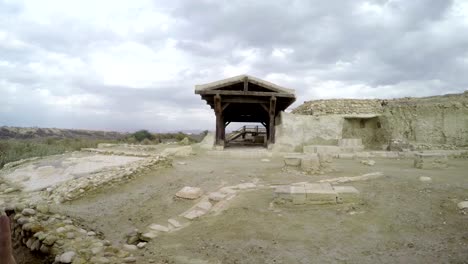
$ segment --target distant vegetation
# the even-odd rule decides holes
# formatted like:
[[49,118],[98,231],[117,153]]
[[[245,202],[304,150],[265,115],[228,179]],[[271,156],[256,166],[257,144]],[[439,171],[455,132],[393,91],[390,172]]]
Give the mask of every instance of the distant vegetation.
[[109,142],[113,142],[110,140],[84,139],[60,139],[48,138],[46,139],[24,139],[18,140],[12,139],[4,140],[0,140],[0,168],[2,168],[6,163],[32,157],[39,157],[63,153],[69,151],[74,151],[79,150],[82,148],[96,148],[98,143]]
[[[0,133],[4,132],[3,140],[0,134],[0,169],[7,163],[31,157],[41,157],[51,155],[64,153],[70,151],[77,151],[83,148],[96,148],[99,143],[116,143],[139,144],[144,144],[148,145],[169,142],[179,142],[187,137],[189,143],[193,143],[200,142],[208,132],[208,130],[198,134],[187,134],[182,132],[174,133],[151,133],[146,130],[140,130],[131,134],[120,134],[116,132],[107,132],[103,133],[98,131],[86,132],[86,138],[80,137],[73,137],[78,134],[73,130],[65,130],[68,134],[64,135],[63,130],[57,130],[61,133],[59,137],[52,137],[50,133],[43,137],[29,133],[27,137],[24,133],[12,132],[12,128],[0,129]],[[39,131],[51,131],[51,129],[39,129]],[[71,138],[63,138],[63,136],[69,136]],[[111,139],[108,135],[112,135]],[[20,128],[13,128],[17,130]],[[85,133],[80,131],[81,134]]]
[[184,138],[188,138],[189,142],[192,143],[200,142],[206,135],[209,131],[204,131],[198,134],[187,134],[182,132],[172,133],[151,133],[146,130],[141,130],[129,135],[124,141],[127,143],[155,144],[169,142],[181,142]]

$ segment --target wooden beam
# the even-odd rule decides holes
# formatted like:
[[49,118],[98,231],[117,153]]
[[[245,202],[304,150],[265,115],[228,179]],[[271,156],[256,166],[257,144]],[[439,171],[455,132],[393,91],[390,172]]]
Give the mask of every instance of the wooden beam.
[[231,103],[226,103],[222,108],[223,113],[224,111],[230,104]]
[[267,99],[252,98],[244,97],[237,97],[235,98],[229,98],[223,99],[223,102],[234,103],[253,103],[257,104],[264,103],[269,103],[269,100]]
[[261,104],[262,108],[268,113],[269,113],[269,109],[265,104]]
[[197,94],[204,95],[217,95],[215,94],[224,95],[234,95],[255,96],[266,96],[270,97],[273,96],[278,97],[282,97],[295,98],[295,94],[286,93],[268,92],[248,91],[236,91],[216,90],[208,90],[206,91],[196,91]]
[[277,101],[276,97],[272,96],[270,99],[269,118],[269,135],[268,142],[271,143],[275,143],[275,124],[276,106],[276,101]]
[[217,95],[214,95],[214,108],[216,116],[216,139],[215,141],[216,145],[224,145],[222,140],[224,127],[223,115],[221,101],[221,97],[219,94],[215,94]]
[[243,84],[243,91],[246,92],[248,91],[248,77],[244,77]]

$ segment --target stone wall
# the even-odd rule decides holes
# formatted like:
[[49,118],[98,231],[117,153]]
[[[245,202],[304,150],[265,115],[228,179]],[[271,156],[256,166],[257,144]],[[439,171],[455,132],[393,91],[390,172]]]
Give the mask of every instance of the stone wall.
[[428,144],[436,146],[445,145],[457,147],[468,146],[468,90],[464,93],[420,98],[403,98],[387,100],[381,99],[339,99],[307,101],[302,105],[293,110],[291,114],[282,114],[281,119],[277,124],[277,136],[275,149],[282,151],[301,151],[302,145],[319,144],[335,145],[338,139],[360,137],[367,148],[380,148],[394,138],[418,144]]
[[5,210],[9,217],[12,224],[12,239],[22,244],[44,261],[43,263],[72,263],[76,264],[95,263],[136,263],[137,260],[132,253],[125,250],[118,245],[112,245],[109,241],[100,239],[94,231],[85,230],[79,226],[79,222],[62,215],[49,213],[47,204],[42,203],[37,205],[30,205],[26,208],[24,204],[7,205]]
[[344,120],[342,116],[338,115],[319,116],[303,115],[299,115],[282,112],[280,115],[280,119],[276,128],[276,142],[274,146],[275,151],[288,152],[294,151],[301,152],[303,145],[336,145],[342,137],[342,129]]
[[303,104],[292,111],[292,113],[297,114],[318,115],[329,115],[334,114],[338,115],[355,114],[375,114],[382,113],[383,109],[383,104],[385,104],[385,100],[375,99],[330,99],[328,100],[319,100],[307,101]]
[[448,144],[458,146],[468,146],[468,91],[463,94],[424,98],[407,98],[389,101],[383,112],[384,121],[388,127],[392,127],[389,131],[391,138],[404,139],[413,142],[417,142],[435,144]]

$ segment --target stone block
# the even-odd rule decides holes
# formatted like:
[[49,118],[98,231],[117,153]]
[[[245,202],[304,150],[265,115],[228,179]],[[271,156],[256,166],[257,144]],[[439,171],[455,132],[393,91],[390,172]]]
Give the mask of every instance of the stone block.
[[192,210],[184,214],[183,217],[185,217],[187,219],[192,220],[200,217],[206,214],[206,211],[197,209],[193,210]]
[[338,153],[338,158],[341,159],[354,159],[355,157],[355,153],[340,153],[339,155]]
[[333,156],[331,154],[327,153],[319,153],[318,155],[320,163],[322,166],[325,163],[332,163],[333,159]]
[[299,167],[301,164],[301,156],[299,155],[289,155],[284,157],[284,162],[286,166],[297,167]]
[[176,197],[187,199],[192,199],[190,200],[196,199],[202,196],[203,194],[203,192],[201,188],[195,187],[186,186],[176,193]]
[[341,147],[358,147],[363,145],[362,143],[362,139],[360,138],[351,138],[347,139],[341,139],[338,141],[338,145]]
[[275,192],[277,198],[283,199],[291,202],[294,204],[302,204],[306,203],[306,197],[304,185],[295,186],[291,186],[287,185],[285,186],[277,186]]
[[149,242],[151,240],[157,237],[158,236],[158,232],[154,231],[150,231],[150,232],[145,233],[141,235],[140,239],[143,241]]
[[371,154],[370,155],[374,157],[381,158],[398,158],[400,157],[398,152],[388,151],[373,151],[369,153]]
[[359,200],[359,195],[360,193],[355,187],[351,186],[333,186],[333,188],[337,194],[337,201],[338,203],[351,202],[355,202]]
[[422,182],[431,182],[432,180],[432,178],[430,177],[425,176],[421,176],[420,178],[419,176],[419,180]]
[[223,200],[227,195],[227,194],[219,192],[213,192],[209,194],[208,197],[210,201],[217,202]]
[[309,145],[303,147],[303,152],[308,154],[311,153],[325,153],[333,155],[333,156],[339,153],[340,151],[340,147],[336,146],[326,145]]
[[318,154],[310,153],[312,154],[308,154],[301,157],[301,169],[304,171],[310,172],[319,170],[320,168],[320,163],[319,159]]
[[165,232],[169,232],[169,228],[168,227],[157,224],[151,224],[149,227],[150,229],[154,231]]
[[336,204],[337,202],[337,194],[331,185],[332,184],[326,183],[309,183],[304,185],[306,195],[306,199],[308,204]]
[[233,186],[233,188],[241,190],[252,189],[256,188],[256,184],[252,183],[243,183],[239,184],[235,186]]
[[182,226],[182,224],[178,221],[175,219],[169,219],[168,221],[171,227],[172,226],[174,228],[181,228]]
[[345,147],[340,147],[340,152],[345,153],[349,153],[360,152],[364,150],[364,146],[349,146]]
[[206,200],[207,201],[201,201],[196,205],[197,209],[203,210],[203,211],[207,212],[212,208],[212,204],[210,202]]
[[215,145],[214,144],[213,149],[217,151],[221,151],[224,150],[224,146],[220,145]]
[[464,209],[468,209],[468,201],[464,201],[460,202],[457,204],[458,208],[462,210]]
[[415,168],[424,169],[445,168],[448,166],[447,161],[448,161],[447,156],[446,154],[436,153],[416,153],[414,159],[414,166]]
[[374,160],[370,160],[370,159],[368,160],[361,160],[361,162],[359,163],[369,166],[374,166],[376,162]]

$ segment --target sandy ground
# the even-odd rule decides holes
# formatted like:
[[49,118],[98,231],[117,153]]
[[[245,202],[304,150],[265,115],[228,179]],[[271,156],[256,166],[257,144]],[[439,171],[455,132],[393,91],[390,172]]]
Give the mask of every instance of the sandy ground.
[[[79,218],[84,226],[94,229],[114,243],[122,243],[126,232],[136,228],[142,229],[152,223],[165,224],[168,218],[178,215],[192,206],[196,202],[174,199],[174,194],[185,185],[203,188],[207,192],[215,190],[222,186],[251,181],[257,178],[264,184],[280,184],[304,181],[313,181],[340,176],[355,176],[368,172],[382,171],[386,177],[369,181],[348,183],[361,191],[362,200],[359,204],[278,206],[273,210],[268,207],[274,196],[273,191],[269,189],[244,193],[233,200],[230,209],[217,216],[209,216],[193,221],[189,227],[176,232],[161,235],[149,243],[146,248],[135,253],[160,263],[468,263],[468,215],[462,214],[456,207],[457,202],[468,199],[468,162],[464,160],[450,160],[450,168],[435,170],[421,170],[413,168],[413,160],[392,160],[376,159],[377,165],[370,167],[360,164],[358,160],[335,160],[333,165],[336,171],[322,176],[310,176],[282,171],[282,158],[269,158],[271,162],[262,162],[260,158],[205,155],[199,153],[195,156],[175,159],[173,168],[154,170],[141,175],[131,182],[106,188],[75,201],[56,206],[53,210]],[[419,182],[419,176],[432,176],[432,183]]]

